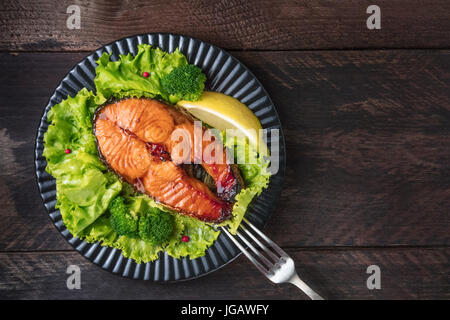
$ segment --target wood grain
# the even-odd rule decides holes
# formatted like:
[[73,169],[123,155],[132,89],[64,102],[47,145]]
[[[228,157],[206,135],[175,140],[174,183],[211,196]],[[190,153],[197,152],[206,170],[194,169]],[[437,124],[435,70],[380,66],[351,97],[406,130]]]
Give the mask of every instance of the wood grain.
[[285,187],[280,200],[280,207],[269,227],[269,232],[282,238],[284,245],[413,245],[449,244],[450,217],[448,213],[450,194],[450,56],[448,51],[400,51],[305,52],[246,53],[236,54],[261,80],[277,106],[286,137],[287,157],[287,171]]
[[[0,17],[3,26],[0,32],[0,51],[69,51],[91,50],[122,37],[140,33],[159,32],[178,33],[200,38],[227,49],[290,50],[305,49],[382,48],[448,48],[450,44],[450,3],[445,0],[432,0],[428,1],[414,0],[380,0],[375,3],[381,8],[381,30],[368,30],[366,24],[367,15],[366,10],[374,1],[355,1],[351,0],[333,1],[306,0],[294,1],[283,0],[274,2],[269,0],[193,1],[174,0],[170,1],[106,1],[70,0],[59,1],[7,0],[2,2]],[[81,13],[81,29],[69,30],[66,25],[68,5],[80,5]]]
[[[296,287],[286,284],[279,286],[272,284],[265,278],[242,256],[228,266],[210,275],[192,281],[168,284],[163,284],[125,279],[105,271],[83,258],[76,252],[0,253],[0,299],[146,299],[150,300],[157,299],[224,299],[240,300],[245,299],[306,299]],[[298,271],[305,280],[315,285],[315,289],[328,299],[450,299],[450,285],[447,272],[449,267],[450,249],[391,249],[339,250],[335,251],[323,250],[312,251],[295,249],[288,252],[296,262]],[[81,270],[81,290],[68,290],[66,286],[67,275],[66,270],[70,264],[78,265]],[[366,271],[368,266],[374,264],[381,268],[381,290],[368,290],[366,284],[368,275]]]
[[80,60],[82,55],[66,55],[64,59],[57,59],[53,61],[55,68],[49,67],[53,58],[42,54],[17,56],[8,54],[2,54],[1,65],[3,72],[0,73],[0,165],[2,169],[0,173],[0,250],[66,249],[70,248],[51,223],[40,198],[35,176],[33,146],[40,118],[52,92],[67,71]]
[[[287,146],[287,175],[282,197],[267,230],[268,235],[284,247],[357,246],[448,246],[450,223],[448,212],[450,205],[450,150],[448,146],[450,135],[450,51],[408,51],[389,51],[253,52],[232,52],[251,69],[269,92],[279,112],[285,133]],[[26,53],[16,55],[0,54],[1,81],[0,94],[0,157],[2,168],[0,174],[0,251],[49,250],[66,250],[70,247],[58,234],[47,217],[36,187],[33,161],[34,139],[40,116],[53,90],[61,79],[86,53]]]

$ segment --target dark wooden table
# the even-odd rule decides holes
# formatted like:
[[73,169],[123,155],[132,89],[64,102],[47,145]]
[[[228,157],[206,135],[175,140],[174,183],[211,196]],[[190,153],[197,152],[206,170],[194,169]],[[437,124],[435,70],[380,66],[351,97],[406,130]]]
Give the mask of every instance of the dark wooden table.
[[[170,1],[58,1],[2,0],[0,15],[0,298],[87,299],[102,298],[175,299],[179,298],[244,299],[305,299],[294,286],[287,285],[275,286],[258,273],[243,256],[226,267],[198,280],[173,284],[158,284],[124,279],[102,270],[81,256],[61,237],[48,218],[36,187],[33,150],[39,118],[52,92],[66,73],[93,49],[127,35],[152,32],[174,32],[196,37],[226,49],[252,70],[270,94],[279,112],[287,143],[287,173],[283,194],[266,232],[295,259],[299,274],[327,298],[354,299],[449,299],[450,214],[450,2],[446,0],[418,1],[405,0],[351,1]],[[79,265],[82,273],[82,290],[68,290],[66,269],[69,264]],[[375,3],[381,8],[381,30],[368,30],[366,8]],[[68,30],[66,8],[72,4],[81,7],[81,30]],[[381,270],[381,290],[369,290],[366,285],[368,265],[378,265]]]

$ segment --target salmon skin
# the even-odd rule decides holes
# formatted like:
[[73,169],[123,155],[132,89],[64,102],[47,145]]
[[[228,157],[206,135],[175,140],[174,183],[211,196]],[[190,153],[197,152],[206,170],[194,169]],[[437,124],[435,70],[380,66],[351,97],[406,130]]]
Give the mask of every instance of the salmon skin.
[[[147,99],[130,98],[108,104],[98,109],[95,114],[93,128],[100,156],[107,165],[124,180],[131,184],[137,189],[170,208],[182,213],[206,222],[218,223],[231,217],[234,198],[244,186],[243,180],[236,165],[226,164],[226,149],[222,147],[222,157],[218,163],[208,161],[202,156],[200,160],[201,165],[214,181],[216,188],[216,193],[212,192],[204,183],[187,174],[182,165],[186,160],[194,161],[194,123],[192,118],[173,107],[156,100]],[[180,154],[176,148],[181,140],[173,141],[172,134],[176,129],[181,129],[190,134],[191,152],[187,155]],[[202,152],[215,140],[214,138],[202,143]],[[205,128],[201,128],[202,136]]]

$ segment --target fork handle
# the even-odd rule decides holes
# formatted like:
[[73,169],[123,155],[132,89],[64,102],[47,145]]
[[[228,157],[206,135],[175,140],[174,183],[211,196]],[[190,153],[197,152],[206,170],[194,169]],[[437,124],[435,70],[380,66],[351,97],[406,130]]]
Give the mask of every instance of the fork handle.
[[301,280],[297,274],[296,272],[295,274],[287,281],[296,286],[301,290],[312,300],[324,300],[323,298],[312,289],[304,282]]

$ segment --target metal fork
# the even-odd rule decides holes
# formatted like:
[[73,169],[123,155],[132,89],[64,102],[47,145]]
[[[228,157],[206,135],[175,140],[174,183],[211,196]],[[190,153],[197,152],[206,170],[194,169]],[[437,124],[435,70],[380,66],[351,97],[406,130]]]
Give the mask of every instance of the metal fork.
[[[295,269],[294,262],[292,258],[283,250],[252,224],[248,220],[244,218],[239,228],[243,232],[243,234],[237,230],[236,235],[255,255],[254,257],[225,227],[220,227],[224,232],[258,269],[262,273],[270,280],[275,283],[284,283],[288,282],[295,285],[307,295],[311,300],[323,300],[323,298],[313,290],[304,282],[299,277]],[[263,255],[244,235],[245,234],[247,236],[256,243],[269,258]],[[267,245],[263,244],[257,237],[256,235],[263,239]],[[271,251],[268,247],[272,249]]]

